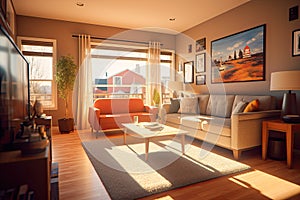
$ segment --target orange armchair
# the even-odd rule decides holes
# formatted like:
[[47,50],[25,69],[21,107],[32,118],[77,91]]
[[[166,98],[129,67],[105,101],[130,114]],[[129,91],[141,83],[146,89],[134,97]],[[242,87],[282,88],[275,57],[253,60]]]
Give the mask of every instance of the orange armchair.
[[95,100],[94,105],[89,108],[89,118],[88,120],[92,129],[97,131],[101,130],[114,129],[119,129],[123,128],[122,123],[133,123],[133,116],[139,116],[139,122],[146,122],[155,121],[158,113],[158,108],[150,106],[144,104],[142,99],[134,98],[127,98],[123,99],[117,98],[105,98]]

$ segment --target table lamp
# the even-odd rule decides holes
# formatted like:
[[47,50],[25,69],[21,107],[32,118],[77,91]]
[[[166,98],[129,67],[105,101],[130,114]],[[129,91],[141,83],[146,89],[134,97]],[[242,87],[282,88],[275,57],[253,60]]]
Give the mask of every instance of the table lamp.
[[287,93],[284,93],[282,105],[282,117],[283,121],[288,122],[300,122],[300,117],[298,114],[296,97],[296,93],[293,93],[290,91],[295,90],[300,90],[300,71],[281,71],[277,72],[273,72],[271,75],[271,79],[270,88],[271,91],[281,90],[288,91]]

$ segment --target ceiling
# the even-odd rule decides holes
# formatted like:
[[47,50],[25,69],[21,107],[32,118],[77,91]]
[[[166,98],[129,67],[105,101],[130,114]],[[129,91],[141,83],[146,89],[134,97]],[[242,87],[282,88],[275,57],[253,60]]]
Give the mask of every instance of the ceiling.
[[[251,0],[12,0],[16,11],[16,14],[21,15],[77,22],[118,27],[122,28],[151,30],[157,32],[173,33],[174,34],[181,32],[241,5]],[[77,3],[83,3],[85,6],[78,6]],[[169,18],[174,18],[174,21],[170,21]]]

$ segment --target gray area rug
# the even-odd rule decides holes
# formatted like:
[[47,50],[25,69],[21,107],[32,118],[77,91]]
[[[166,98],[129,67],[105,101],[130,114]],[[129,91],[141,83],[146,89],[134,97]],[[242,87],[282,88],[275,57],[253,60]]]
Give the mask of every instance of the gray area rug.
[[143,140],[131,137],[127,138],[127,145],[124,145],[122,137],[118,138],[104,139],[81,142],[91,162],[109,194],[112,199],[136,199],[157,193],[192,184],[229,174],[242,171],[250,168],[249,166],[207,151],[195,146],[189,144],[185,145],[186,153],[183,157],[181,151],[181,143],[175,139],[170,139],[161,141],[157,140],[150,142],[149,153],[149,158],[145,162],[145,147]]

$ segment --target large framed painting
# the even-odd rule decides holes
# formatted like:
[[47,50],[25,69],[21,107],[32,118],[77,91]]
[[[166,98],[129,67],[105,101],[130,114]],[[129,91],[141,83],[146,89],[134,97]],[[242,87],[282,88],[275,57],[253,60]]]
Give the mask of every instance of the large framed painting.
[[266,26],[265,24],[244,31],[215,40],[211,42],[211,52],[212,64],[211,71],[212,77],[211,79],[212,83],[229,83],[236,82],[257,81],[261,81],[265,80],[265,36]]

